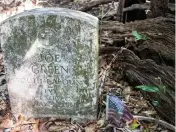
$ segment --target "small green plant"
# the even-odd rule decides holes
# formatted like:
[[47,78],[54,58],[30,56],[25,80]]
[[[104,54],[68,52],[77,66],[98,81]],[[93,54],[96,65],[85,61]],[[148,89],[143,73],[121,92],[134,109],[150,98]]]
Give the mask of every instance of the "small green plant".
[[155,86],[145,85],[141,85],[134,87],[137,88],[147,92],[159,92],[159,88]]
[[132,31],[132,35],[134,36],[136,40],[147,40],[147,37],[144,35],[140,34],[136,31]]
[[[146,92],[158,93],[157,96],[159,96],[162,90],[165,94],[166,88],[166,86],[162,85],[157,86],[147,85],[141,85],[134,87],[142,90]],[[154,100],[152,100],[152,104],[155,106],[158,106],[160,101]]]
[[158,106],[159,104],[159,102],[155,100],[153,100],[152,103],[154,106]]

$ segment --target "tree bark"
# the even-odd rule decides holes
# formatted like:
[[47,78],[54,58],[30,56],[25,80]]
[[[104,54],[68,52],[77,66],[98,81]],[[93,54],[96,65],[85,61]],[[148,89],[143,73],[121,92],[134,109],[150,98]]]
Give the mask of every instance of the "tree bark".
[[[143,85],[152,85],[157,86],[161,91],[157,93],[153,93],[143,92],[144,97],[152,103],[154,101],[158,101],[159,103],[157,106],[153,105],[155,109],[162,118],[170,123],[175,124],[175,86],[174,82],[175,82],[174,76],[175,76],[174,72],[175,60],[175,28],[174,19],[168,19],[159,17],[154,19],[149,19],[141,21],[137,21],[132,23],[128,23],[124,24],[116,22],[111,22],[107,21],[102,23],[101,30],[102,31],[101,38],[102,45],[106,45],[100,49],[100,54],[114,54],[118,53],[118,57],[116,61],[112,67],[114,71],[119,70],[122,75],[132,86]],[[147,40],[142,40],[136,41],[134,36],[132,35],[132,31],[136,31],[140,34],[146,35]],[[127,48],[122,50],[122,52],[116,52],[120,50],[122,46]],[[161,85],[166,86],[166,90],[162,88]],[[106,32],[106,36],[104,36],[104,32]]]
[[152,0],[151,3],[151,7],[152,17],[165,16],[168,11],[168,8],[169,0]]
[[122,22],[123,22],[123,9],[125,4],[125,0],[119,0],[119,2],[117,12],[117,21]]
[[85,12],[90,10],[94,7],[98,6],[102,4],[106,4],[111,2],[114,0],[100,0],[98,1],[93,1],[79,8],[78,10],[83,11]]

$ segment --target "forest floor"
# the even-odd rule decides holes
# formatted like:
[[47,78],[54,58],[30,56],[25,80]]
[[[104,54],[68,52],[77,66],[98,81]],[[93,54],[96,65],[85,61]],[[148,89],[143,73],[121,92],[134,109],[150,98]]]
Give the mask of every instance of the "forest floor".
[[[50,118],[34,119],[33,118],[27,119],[21,115],[19,115],[19,119],[15,120],[12,114],[10,109],[8,93],[6,88],[6,84],[3,66],[2,57],[2,52],[1,54],[0,59],[1,66],[0,85],[0,121],[1,125],[0,128],[0,132],[47,132],[60,132],[58,131],[67,132],[71,131],[76,132],[102,132],[116,132],[120,131],[129,132],[133,132],[146,131],[144,132],[155,131],[165,132],[172,131],[159,124],[159,116],[149,101],[144,98],[140,91],[133,86],[131,86],[127,80],[123,77],[120,70],[114,70],[111,66],[115,58],[116,60],[116,55],[112,54],[101,54],[99,57],[99,88],[100,90],[98,106],[98,119],[84,123],[78,122],[73,122],[69,120],[62,120],[54,118]],[[98,4],[98,1],[92,0],[40,0],[36,5],[43,7],[60,7],[84,11],[95,16],[99,18],[101,25],[101,21],[109,21],[116,20],[116,15],[118,2],[108,2],[111,0],[105,0],[103,4]],[[122,99],[128,107],[131,113],[135,116],[139,118],[139,122],[133,123],[133,126],[127,125],[123,128],[117,128],[109,124],[105,121],[106,109],[106,93],[110,92]],[[17,0],[14,2],[6,0],[6,3],[0,2],[1,6],[3,7],[0,11],[3,12],[3,10],[9,10],[12,8],[16,8],[22,0]],[[156,119],[152,122],[151,118]],[[106,32],[103,34],[106,36]],[[7,5],[4,7],[5,3]],[[102,46],[102,43],[99,44]],[[168,125],[165,126],[169,127]]]

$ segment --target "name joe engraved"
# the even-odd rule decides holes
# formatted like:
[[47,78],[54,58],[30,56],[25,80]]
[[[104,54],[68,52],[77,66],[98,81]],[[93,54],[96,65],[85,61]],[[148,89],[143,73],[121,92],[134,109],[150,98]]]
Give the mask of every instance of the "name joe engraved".
[[[69,72],[69,67],[67,66],[58,65],[59,61],[60,63],[61,57],[59,54],[54,55],[48,54],[39,54],[37,55],[36,56],[37,60],[35,60],[39,63],[32,64],[31,67],[33,73],[38,74],[42,73],[49,74],[68,74]],[[43,62],[43,64],[40,64],[40,62]]]

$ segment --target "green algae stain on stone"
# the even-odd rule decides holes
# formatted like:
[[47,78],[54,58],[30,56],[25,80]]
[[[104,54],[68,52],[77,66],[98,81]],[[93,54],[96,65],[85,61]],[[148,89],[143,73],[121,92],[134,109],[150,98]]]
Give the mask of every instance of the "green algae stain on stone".
[[[36,9],[19,14],[7,20],[1,24],[1,45],[4,52],[4,61],[5,63],[8,82],[8,87],[13,114],[17,115],[21,113],[29,117],[50,117],[71,118],[77,120],[84,119],[86,120],[91,119],[95,119],[97,115],[97,100],[98,90],[97,86],[98,74],[98,19],[88,14],[67,9],[57,9],[47,8],[45,9]],[[25,96],[27,92],[29,96]]]

